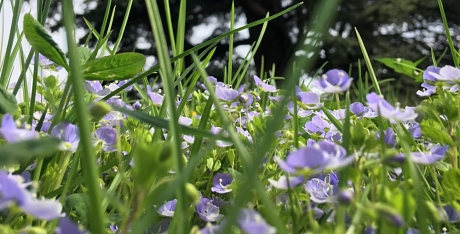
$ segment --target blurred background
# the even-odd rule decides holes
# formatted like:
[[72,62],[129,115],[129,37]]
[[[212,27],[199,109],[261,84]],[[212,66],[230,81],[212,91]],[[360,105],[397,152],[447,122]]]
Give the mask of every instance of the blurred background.
[[[308,0],[299,8],[269,23],[262,42],[256,54],[252,68],[252,74],[260,74],[262,56],[266,73],[275,63],[276,67],[276,76],[282,76],[284,69],[294,69],[285,65],[290,56],[318,56],[313,70],[305,71],[299,63],[296,68],[304,75],[308,76],[313,74],[326,63],[324,69],[339,68],[347,71],[351,68],[352,76],[357,77],[358,59],[361,59],[361,66],[365,72],[365,66],[354,28],[357,28],[365,44],[377,75],[380,79],[395,78],[389,84],[393,86],[398,85],[413,93],[419,89],[419,84],[415,84],[410,78],[397,74],[376,61],[375,58],[402,58],[414,61],[426,57],[418,67],[424,69],[432,63],[430,53],[432,47],[437,58],[447,51],[440,64],[452,64],[437,2],[436,0],[344,0],[336,12],[330,12],[331,16],[336,15],[327,35],[321,35],[323,40],[317,40],[318,36],[307,27],[308,23],[312,21],[312,11],[320,0]],[[185,50],[230,30],[230,18],[231,0],[187,0],[187,13]],[[156,64],[155,55],[156,49],[153,40],[144,0],[134,0],[127,26],[120,48],[120,52],[135,51],[147,55],[149,66]],[[236,27],[253,22],[266,16],[267,13],[275,14],[299,2],[295,0],[235,0],[235,14]],[[107,0],[74,0],[77,14],[78,35],[82,44],[86,42],[89,31],[83,19],[87,19],[96,29],[100,30],[108,2]],[[257,40],[262,27],[256,27],[236,34],[234,43],[236,54],[232,62],[237,66],[249,50],[250,45]],[[460,8],[457,0],[443,0],[444,8],[450,28],[451,34],[458,48],[460,39]],[[223,77],[223,68],[228,62],[228,39],[223,39],[218,46],[211,63],[207,68],[209,74],[219,78]],[[128,0],[113,0],[111,9],[116,5],[111,37],[109,44],[114,42],[119,32],[127,5]],[[60,1],[52,1],[52,9],[49,14],[48,27],[56,33],[61,27]],[[319,54],[294,50],[296,43],[311,43],[322,48]],[[180,0],[169,0],[173,25],[177,24]],[[165,1],[158,0],[163,21],[165,25]],[[89,40],[89,46],[95,46],[95,38]]]

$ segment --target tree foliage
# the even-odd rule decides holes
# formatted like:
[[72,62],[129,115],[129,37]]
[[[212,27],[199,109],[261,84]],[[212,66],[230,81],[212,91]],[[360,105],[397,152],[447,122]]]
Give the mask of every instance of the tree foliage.
[[[371,59],[385,57],[399,57],[415,61],[424,56],[429,56],[432,47],[436,56],[440,56],[447,48],[447,42],[444,32],[441,27],[441,18],[436,0],[348,0],[343,2],[336,12],[328,13],[336,16],[328,34],[324,36],[322,42],[315,42],[323,48],[314,68],[318,68],[326,62],[325,68],[340,68],[346,70],[353,64],[353,74],[356,75],[356,68],[358,59],[362,59],[362,54],[357,41],[354,28],[357,28],[364,41]],[[303,35],[309,35],[309,29],[306,24],[312,20],[312,13],[314,8],[320,0],[305,1],[303,5],[290,13],[269,23],[261,45],[255,57],[256,71],[260,71],[262,55],[264,59],[265,72],[271,68],[272,64],[276,64],[276,75],[281,75],[286,61],[291,55],[300,56],[307,56],[308,52],[301,53],[294,51],[294,45],[299,42]],[[217,24],[209,37],[213,37],[229,30],[231,0],[187,0],[187,8],[186,37],[185,45],[186,49],[195,46],[190,40],[191,35],[202,33],[194,27],[204,24],[206,25]],[[126,30],[121,45],[121,51],[134,51],[149,55],[155,55],[155,46],[153,41],[144,1],[136,0],[133,5]],[[262,18],[268,13],[273,14],[301,1],[295,0],[235,0],[236,12],[235,18],[246,18],[247,24]],[[77,26],[86,27],[82,17],[87,19],[96,29],[100,29],[108,1],[85,0],[85,3],[96,5],[96,7],[86,9],[77,19]],[[457,0],[444,0],[443,3],[452,34],[459,42],[460,28],[460,11]],[[128,0],[112,0],[112,7],[116,5],[115,15],[112,27],[112,34],[110,40],[114,41],[120,29]],[[250,28],[250,38],[244,38],[240,33],[235,36],[235,46],[251,44],[257,40],[261,27]],[[225,64],[228,47],[226,40],[222,40],[217,49],[214,58],[220,65]],[[173,25],[175,25],[178,17],[180,0],[169,0]],[[151,46],[147,48],[137,46],[140,38],[144,38]],[[377,72],[383,74],[387,71],[380,65],[375,62]],[[54,10],[50,12],[51,17],[57,14],[57,1],[53,1]],[[60,25],[57,19],[51,29],[57,29]],[[158,1],[160,9],[165,9],[164,1]],[[303,43],[311,43],[315,41],[307,38]],[[163,10],[162,15],[163,23],[167,22]],[[431,62],[427,58],[422,65],[427,65]],[[445,62],[450,63],[450,55]]]

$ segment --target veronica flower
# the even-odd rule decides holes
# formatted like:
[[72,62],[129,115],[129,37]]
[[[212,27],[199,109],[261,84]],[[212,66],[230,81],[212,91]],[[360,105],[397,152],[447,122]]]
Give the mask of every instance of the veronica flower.
[[211,189],[212,192],[215,192],[221,194],[228,193],[232,191],[231,186],[233,179],[230,174],[224,174],[218,173],[214,176],[213,181],[213,186]]
[[28,184],[22,184],[23,178],[20,176],[14,175],[1,171],[0,172],[0,210],[2,210],[9,206],[10,204],[15,203],[26,213],[43,220],[51,220],[65,216],[62,212],[62,204],[58,201],[47,199],[38,200],[31,192],[26,189]]
[[97,96],[104,96],[108,95],[111,91],[109,88],[104,89],[99,81],[85,81],[85,87],[87,91]]
[[351,164],[354,160],[354,156],[348,156],[347,158],[346,150],[341,146],[326,140],[324,140],[312,146],[306,146],[288,154],[285,161],[283,161],[277,157],[275,157],[275,160],[281,168],[284,171],[288,173],[295,173],[300,172],[305,170],[308,172],[319,173],[325,170],[331,170],[345,166]]
[[248,209],[247,208],[240,210],[237,222],[238,226],[246,233],[251,234],[259,234],[263,233],[266,234],[272,234],[276,233],[276,229],[268,224],[258,212],[252,209]]
[[51,135],[61,140],[62,142],[60,146],[60,150],[67,151],[76,152],[76,151],[78,147],[80,138],[79,131],[78,127],[77,126],[67,122],[63,122],[58,124],[51,130]]
[[13,143],[26,140],[38,139],[39,137],[39,133],[35,131],[31,130],[23,129],[18,129],[15,122],[13,118],[14,117],[7,113],[3,115],[2,124],[0,128],[0,134],[7,142],[12,143]]
[[215,89],[216,96],[221,100],[226,101],[230,101],[235,99],[239,96],[239,92],[236,90],[224,86],[216,85]]
[[117,132],[114,128],[105,126],[96,130],[96,137],[103,143],[102,147],[105,152],[113,152],[117,150],[117,145],[116,147],[117,139]]
[[160,215],[168,217],[173,217],[176,207],[177,203],[177,199],[173,199],[173,200],[167,202],[158,209],[157,211]]
[[341,93],[349,89],[353,80],[353,79],[349,77],[345,71],[337,69],[333,69],[326,72],[326,73],[321,76],[321,80],[317,81],[314,83],[316,88],[317,88],[323,92],[328,93]]
[[395,108],[384,99],[378,95],[374,92],[366,95],[367,103],[370,108],[374,111],[380,114],[383,118],[389,119],[392,122],[403,122],[416,119],[417,115],[412,108],[400,109],[399,106]]
[[445,221],[452,223],[456,223],[460,221],[460,215],[458,211],[456,209],[449,205],[446,205],[441,208],[438,208],[442,220]]
[[78,225],[73,222],[70,218],[66,217],[64,217],[59,220],[59,226],[56,228],[55,233],[58,234],[85,234],[86,232],[81,230],[78,226]]
[[315,109],[319,108],[323,106],[323,104],[320,99],[320,97],[318,94],[311,92],[301,92],[297,93],[297,97],[298,97],[302,105],[309,109]]
[[212,225],[212,224],[208,222],[202,229],[200,229],[199,233],[202,234],[215,234],[222,233],[222,224],[220,225]]
[[[438,144],[436,144],[429,147],[429,152],[412,152],[410,153],[412,161],[419,164],[428,165],[432,164],[440,160],[445,157],[445,155],[448,149],[448,146],[442,146]],[[405,155],[401,153],[394,156],[394,157],[399,158],[403,161],[406,159]]]
[[[223,128],[219,127],[218,127],[211,126],[211,130],[210,130],[212,134],[217,135],[221,133],[222,131],[224,136],[228,136],[228,134]],[[217,146],[221,147],[225,147],[233,145],[233,143],[231,142],[227,142],[219,140],[217,140],[216,143]]]
[[436,81],[436,78],[432,75],[433,73],[435,74],[439,73],[440,68],[432,66],[429,66],[423,73],[423,78],[424,82],[421,85],[423,89],[423,90],[417,92],[416,94],[420,96],[429,96],[435,93],[436,93],[436,86],[434,85]]
[[201,198],[200,202],[195,206],[195,210],[199,217],[204,221],[209,222],[213,222],[217,221],[223,217],[224,216],[220,214],[220,210],[218,206],[214,205],[210,199],[206,198]]
[[323,137],[324,138],[329,138],[339,133],[339,132],[335,126],[327,121],[321,117],[317,115],[318,116],[314,116],[311,120],[306,123],[304,129],[307,133],[312,134],[317,134]]
[[[40,67],[42,67],[44,69],[52,69],[50,70],[58,71],[62,69],[63,67],[56,64],[48,58],[41,54],[39,54],[39,58],[38,60]],[[31,60],[34,61],[35,61],[35,59]]]
[[[288,179],[286,176],[282,176],[276,181],[272,179],[268,179],[268,182],[274,187],[279,189],[283,189],[285,190],[289,188],[293,188],[303,183],[304,181],[304,177],[302,176],[296,176],[298,177],[290,176]],[[288,183],[289,181],[289,185]]]
[[305,184],[304,183],[304,188],[310,195],[310,199],[315,202],[319,204],[320,203],[333,202],[333,196],[337,195],[338,190],[338,186],[334,186],[330,184],[323,180],[316,178],[314,178],[310,180]]
[[449,65],[443,66],[445,67],[440,68],[438,74],[437,72],[429,71],[429,74],[439,81],[446,81],[455,82],[459,80],[460,80],[460,69]]
[[158,106],[161,106],[163,104],[164,98],[162,95],[158,94],[159,93],[152,92],[150,85],[147,85],[147,94],[153,103],[154,104]]
[[[384,140],[385,144],[390,145],[393,147],[397,146],[396,145],[396,138],[394,130],[390,127],[384,131]],[[379,131],[376,135],[377,139],[381,138],[380,137],[380,133]]]
[[263,82],[258,76],[254,75],[254,81],[256,86],[260,88],[264,91],[267,92],[277,92],[277,90],[275,86],[269,85]]

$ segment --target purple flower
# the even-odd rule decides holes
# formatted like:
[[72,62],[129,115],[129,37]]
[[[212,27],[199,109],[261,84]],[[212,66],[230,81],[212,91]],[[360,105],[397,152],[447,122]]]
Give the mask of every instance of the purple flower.
[[439,73],[431,71],[428,72],[429,74],[437,80],[440,81],[447,81],[454,82],[460,79],[460,69],[449,65],[447,65],[439,69]]
[[384,118],[388,119],[392,122],[403,122],[416,119],[417,115],[412,108],[406,108],[405,110],[401,109],[397,106],[396,108],[394,107],[381,97],[374,92],[366,95],[368,105],[371,109],[379,114]]
[[269,85],[263,82],[258,76],[254,75],[254,81],[256,86],[260,88],[264,91],[269,92],[277,92],[277,90],[275,86]]
[[[43,55],[41,54],[39,54],[39,59],[38,61],[40,66],[44,69],[50,69],[56,71],[60,70],[64,67],[60,66],[59,66],[49,59]],[[34,61],[36,60],[31,60]]]
[[85,87],[87,91],[91,93],[96,95],[97,96],[104,96],[108,95],[111,91],[109,88],[104,89],[99,81],[85,81]]
[[38,200],[31,192],[25,188],[29,185],[22,183],[23,179],[21,176],[13,175],[0,171],[0,211],[7,207],[12,203],[15,203],[26,213],[43,220],[52,220],[57,218],[64,217],[64,215],[62,212],[62,204],[58,201],[47,199]]
[[300,92],[296,94],[302,104],[305,104],[301,106],[304,106],[309,109],[315,109],[319,108],[323,106],[323,103],[320,102],[320,97],[318,94],[311,92]]
[[[436,144],[429,147],[429,152],[412,152],[410,153],[412,161],[419,164],[428,165],[432,164],[440,160],[445,157],[445,155],[448,149],[448,146],[442,146],[438,144]],[[396,155],[391,158],[394,161],[402,163],[406,160],[406,156],[401,153]]]
[[117,145],[116,147],[117,139],[117,133],[115,129],[114,128],[105,126],[106,127],[100,127],[100,128],[96,130],[96,136],[98,139],[102,141],[103,145],[102,147],[105,152],[113,152],[117,150]]
[[[293,188],[299,185],[304,182],[304,177],[302,176],[293,177],[289,177],[289,180],[286,176],[282,176],[276,181],[272,179],[268,179],[269,183],[276,188],[280,189],[284,189]],[[289,182],[289,187],[288,184],[288,180]]]
[[200,229],[199,233],[202,234],[217,234],[222,232],[222,228],[221,225],[212,225],[211,223],[207,223],[206,226],[201,229]]
[[422,96],[429,96],[436,92],[436,86],[433,84],[436,82],[436,78],[432,75],[433,73],[435,74],[439,73],[440,69],[440,68],[432,66],[430,66],[424,71],[423,75],[423,79],[424,81],[421,86],[425,89],[421,91],[417,91],[417,95]]
[[323,137],[324,138],[329,138],[339,133],[339,132],[334,125],[325,120],[319,116],[314,116],[311,121],[308,121],[305,125],[304,129],[307,133],[312,134],[317,134]]
[[326,73],[322,75],[321,80],[315,82],[315,86],[322,91],[328,93],[340,93],[345,91],[349,89],[353,80],[353,79],[349,77],[345,71],[337,69],[333,69],[326,72]]
[[230,101],[235,99],[239,96],[239,92],[236,90],[223,86],[216,85],[216,89],[215,92],[217,97],[221,100],[226,101]]
[[276,229],[268,224],[258,212],[252,209],[248,209],[247,208],[240,210],[240,211],[237,222],[238,226],[246,233],[251,234],[262,234],[260,233],[268,234],[272,234],[276,233]]
[[22,129],[18,129],[15,122],[13,118],[9,113],[3,115],[2,124],[0,128],[0,134],[7,142],[12,143],[13,143],[26,140],[38,139],[39,137],[39,133],[35,131],[31,130]]
[[310,180],[304,185],[304,189],[310,194],[310,198],[313,202],[318,203],[334,202],[333,201],[333,196],[337,195],[338,190],[338,186],[334,186],[330,184],[323,180],[316,178],[314,178]]
[[[222,131],[222,135],[227,136],[228,136],[227,130],[226,132],[223,128],[219,127],[217,127],[211,126],[211,130],[210,130],[212,134],[217,135],[221,134]],[[229,142],[218,140],[217,139],[216,144],[217,146],[222,147],[227,147],[233,145],[233,143],[231,142]]]
[[294,173],[305,170],[312,173],[319,173],[325,170],[330,170],[345,166],[351,164],[354,160],[354,156],[347,157],[345,149],[341,146],[326,140],[324,140],[312,146],[306,146],[288,154],[286,161],[282,161],[277,157],[275,157],[275,160],[281,168],[283,170],[288,173]]
[[85,234],[86,232],[79,229],[78,225],[71,220],[67,217],[64,217],[60,219],[59,224],[55,231],[56,234]]
[[133,109],[138,110],[140,110],[142,106],[140,102],[138,101],[136,101],[136,102],[132,104]]
[[[123,80],[121,81],[117,84],[118,88],[123,86],[124,85],[130,81],[128,80]],[[123,90],[130,92],[128,91],[131,91],[132,90],[134,86],[133,85],[129,85],[128,87]]]
[[64,151],[67,151],[76,152],[76,151],[78,147],[80,138],[79,131],[78,127],[77,126],[67,122],[63,122],[58,124],[51,130],[51,135],[63,141],[61,144],[60,149]]
[[211,189],[212,192],[215,192],[221,194],[228,193],[232,191],[231,186],[233,179],[230,174],[224,174],[218,173],[214,176],[213,181],[213,186]]
[[[390,145],[394,147],[396,146],[396,138],[394,130],[390,127],[384,132],[384,140],[385,144]],[[376,133],[378,134],[376,136],[378,140],[380,137],[380,133]]]
[[160,106],[163,104],[164,98],[163,96],[157,93],[153,92],[149,84],[147,87],[147,94],[153,103],[154,104]]
[[456,223],[460,221],[460,215],[458,211],[456,209],[449,205],[445,205],[440,209],[438,208],[440,212],[441,218],[444,221],[452,223]]
[[214,205],[210,199],[206,198],[201,198],[200,202],[195,206],[195,210],[198,215],[203,221],[210,222],[214,222],[219,220],[224,216],[220,214],[220,209],[218,206]]
[[176,207],[177,203],[177,199],[173,199],[173,200],[167,202],[158,209],[157,211],[160,215],[168,217],[173,217]]

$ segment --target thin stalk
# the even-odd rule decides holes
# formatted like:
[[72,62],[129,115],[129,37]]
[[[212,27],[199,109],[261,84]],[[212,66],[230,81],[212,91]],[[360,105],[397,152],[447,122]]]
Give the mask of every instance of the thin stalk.
[[82,167],[84,171],[84,176],[86,177],[87,191],[89,199],[90,209],[89,216],[90,228],[92,233],[104,233],[104,216],[101,204],[101,197],[99,185],[99,175],[96,162],[96,155],[93,147],[90,123],[88,120],[89,116],[89,112],[85,101],[84,92],[84,80],[80,63],[79,55],[77,51],[77,46],[74,40],[73,30],[75,23],[75,19],[72,1],[62,1],[62,10],[64,19],[64,23],[67,39],[67,44],[70,58],[69,64],[70,66],[69,79],[72,83],[73,87],[74,101],[80,134],[80,145],[82,153]]

